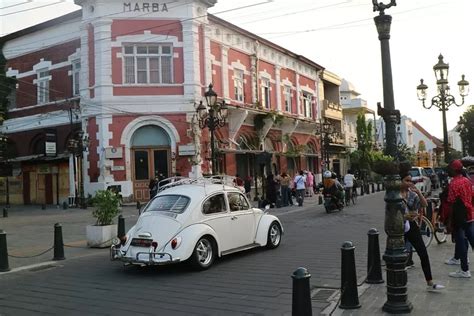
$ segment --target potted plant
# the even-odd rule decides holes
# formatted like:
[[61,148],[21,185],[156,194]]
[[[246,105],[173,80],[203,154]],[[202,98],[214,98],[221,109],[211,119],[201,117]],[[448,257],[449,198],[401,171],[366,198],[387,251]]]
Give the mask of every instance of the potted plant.
[[92,203],[95,208],[92,214],[96,221],[95,225],[88,225],[86,228],[87,243],[89,247],[94,247],[98,248],[109,247],[112,243],[113,238],[117,235],[117,225],[113,225],[113,220],[120,212],[120,199],[118,195],[109,190],[99,190],[92,199]]

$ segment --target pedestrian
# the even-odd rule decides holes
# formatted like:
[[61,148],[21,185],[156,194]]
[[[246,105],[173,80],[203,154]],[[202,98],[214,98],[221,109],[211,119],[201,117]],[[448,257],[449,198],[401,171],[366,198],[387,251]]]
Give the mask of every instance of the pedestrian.
[[291,177],[285,172],[284,171],[281,175],[281,179],[280,181],[281,187],[282,203],[284,207],[289,205],[289,199],[291,198],[290,193],[291,195],[290,189]]
[[461,270],[449,273],[449,277],[462,278],[470,278],[471,274],[469,270],[469,265],[467,257],[467,252],[468,248],[467,241],[474,250],[474,233],[473,231],[474,211],[472,203],[473,195],[472,184],[468,179],[462,176],[462,172],[463,166],[461,160],[453,160],[448,167],[448,174],[453,178],[449,184],[447,202],[451,208],[451,213],[447,215],[450,219],[456,248],[455,252],[459,257],[461,265]]
[[314,178],[313,174],[311,171],[307,171],[306,186],[306,192],[307,196],[312,197],[314,192],[313,188]]
[[251,183],[252,179],[249,175],[245,178],[244,183],[244,188],[246,197],[250,200],[251,198]]
[[355,178],[351,171],[351,169],[348,169],[347,173],[344,177],[343,182],[344,180],[345,195],[346,205],[348,205],[350,200],[352,196],[352,191],[354,186]]
[[[416,221],[416,220],[420,215],[419,210],[427,206],[426,200],[419,189],[418,190],[412,181],[411,176],[409,172],[409,168],[401,168],[400,173],[401,180],[400,193],[404,208],[403,213],[405,221],[404,222],[404,237],[415,249],[420,259],[422,268],[427,285],[427,290],[431,291],[435,291],[444,289],[444,286],[433,282],[429,257],[421,235],[420,229]],[[407,262],[407,266],[412,260],[412,252],[410,252]]]
[[156,178],[151,179],[149,183],[149,191],[150,199],[151,199],[157,194],[158,190],[158,177],[154,177]]
[[274,175],[270,173],[267,177],[266,190],[266,199],[267,201],[270,205],[270,207],[274,207],[276,203],[277,196],[276,189],[276,182],[274,179]]
[[298,204],[298,206],[303,206],[304,199],[306,187],[305,185],[306,181],[306,178],[304,174],[303,170],[300,170],[298,175],[294,177],[294,186],[296,190],[296,197]]

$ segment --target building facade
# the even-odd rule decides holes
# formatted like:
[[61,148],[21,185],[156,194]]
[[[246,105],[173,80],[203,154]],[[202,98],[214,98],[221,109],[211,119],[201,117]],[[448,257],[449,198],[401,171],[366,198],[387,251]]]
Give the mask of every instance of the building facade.
[[[332,146],[343,148],[342,111],[339,102],[339,82],[320,65],[206,12],[217,1],[203,1],[148,2],[84,1],[76,0],[83,9],[1,38],[2,51],[7,60],[7,76],[15,78],[17,82],[8,116],[1,127],[15,153],[8,161],[14,167],[9,181],[10,203],[60,204],[67,200],[72,205],[77,197],[93,195],[95,191],[113,186],[120,190],[124,199],[143,201],[149,200],[149,181],[159,174],[197,177],[211,172],[209,129],[199,129],[195,110],[211,82],[220,99],[229,104],[229,115],[224,126],[216,130],[215,145],[217,152],[216,168],[219,173],[253,177],[255,184],[267,174],[285,172],[293,174],[304,168],[321,174],[321,144],[316,125],[322,115],[331,119],[341,132],[341,136]],[[0,190],[5,190],[3,181]]]

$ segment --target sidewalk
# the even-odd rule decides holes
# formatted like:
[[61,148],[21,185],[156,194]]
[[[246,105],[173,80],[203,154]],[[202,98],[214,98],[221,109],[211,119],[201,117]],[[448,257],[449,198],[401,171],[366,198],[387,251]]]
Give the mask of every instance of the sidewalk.
[[[408,270],[408,297],[413,306],[413,309],[410,315],[470,315],[474,314],[474,300],[472,299],[474,291],[474,279],[458,279],[449,277],[448,273],[460,269],[460,266],[451,266],[444,264],[445,260],[453,256],[454,250],[454,245],[448,236],[448,240],[445,244],[438,245],[434,239],[428,250],[434,282],[445,285],[446,289],[439,292],[431,292],[427,291],[425,282],[419,259],[415,252],[413,256],[416,267]],[[332,315],[390,315],[382,312],[382,308],[387,299],[386,294],[386,283],[374,285],[365,285],[359,288],[359,300],[361,305],[360,309],[348,310],[344,310],[337,308]],[[383,255],[385,244],[380,243],[380,249],[382,255]],[[386,280],[386,272],[383,267],[383,279]],[[471,254],[471,266],[474,258]]]
[[[53,257],[53,250],[46,251],[54,246],[54,227],[55,223],[60,223],[62,227],[63,242],[65,246],[64,249],[66,259],[96,254],[99,252],[108,252],[108,248],[100,249],[87,248],[86,235],[86,226],[96,223],[92,215],[92,206],[87,209],[71,208],[64,210],[55,206],[49,206],[43,211],[40,206],[13,205],[8,210],[8,217],[5,218],[0,216],[0,230],[6,232],[9,266],[11,270],[25,266],[36,265],[42,263],[51,261]],[[122,209],[122,214],[125,219],[125,225],[127,231],[136,221],[138,216],[138,211],[135,206],[124,206]]]

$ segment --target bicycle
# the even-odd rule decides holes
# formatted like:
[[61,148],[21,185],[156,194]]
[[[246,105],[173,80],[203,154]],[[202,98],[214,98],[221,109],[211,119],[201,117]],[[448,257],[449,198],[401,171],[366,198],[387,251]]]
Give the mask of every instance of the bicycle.
[[[352,187],[353,188],[345,188],[345,205],[349,207],[351,200],[353,205],[355,205],[356,204],[357,196],[356,188]],[[348,193],[351,192],[351,194]]]
[[440,220],[439,206],[440,202],[440,198],[428,198],[427,216],[431,221],[432,225],[434,228],[434,236],[438,244],[445,243],[449,234],[446,227]]
[[435,235],[435,231],[433,226],[430,221],[426,216],[422,215],[416,219],[416,220],[419,227],[422,238],[426,248],[428,248],[430,245]]

